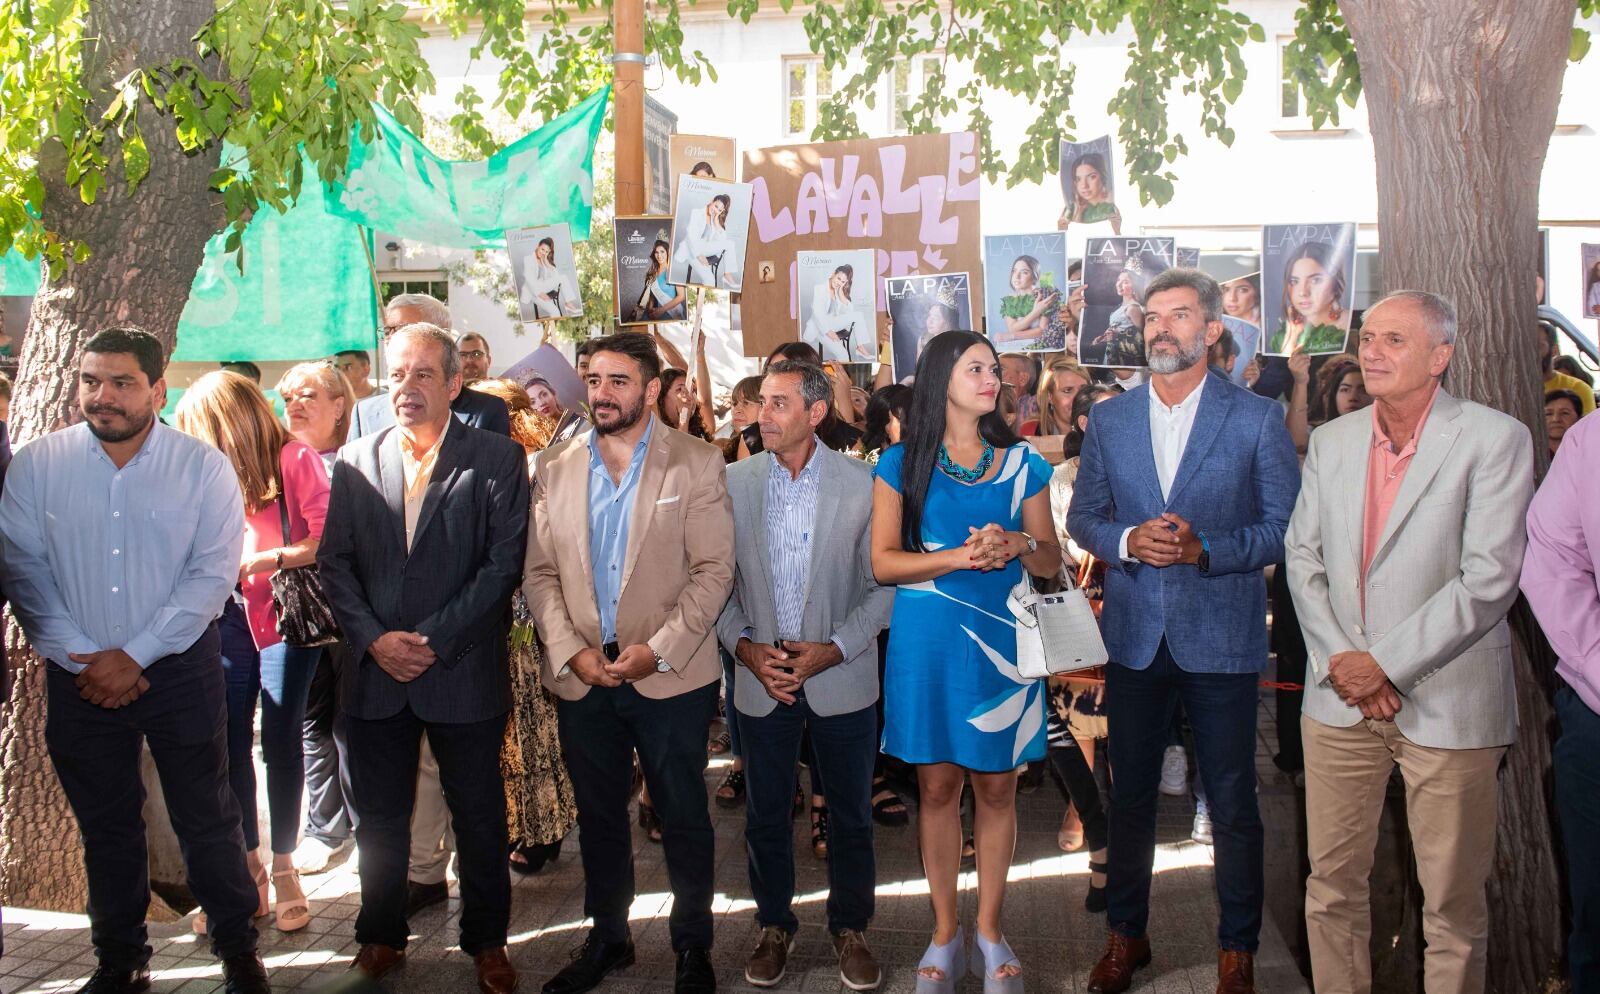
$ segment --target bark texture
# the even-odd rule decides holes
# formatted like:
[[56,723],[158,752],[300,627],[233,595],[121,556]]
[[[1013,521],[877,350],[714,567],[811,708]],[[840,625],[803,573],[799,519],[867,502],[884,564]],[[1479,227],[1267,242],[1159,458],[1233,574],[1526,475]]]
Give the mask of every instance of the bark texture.
[[[1375,144],[1384,289],[1417,288],[1439,292],[1456,302],[1461,330],[1447,385],[1455,394],[1505,411],[1529,425],[1535,439],[1543,439],[1541,375],[1538,370],[1535,303],[1539,182],[1559,100],[1575,9],[1574,0],[1339,0],[1356,46]],[[1559,974],[1563,927],[1549,788],[1552,713],[1543,666],[1529,649],[1542,639],[1526,611],[1516,611],[1519,736],[1501,773],[1497,851],[1490,883],[1489,990],[1511,994],[1538,991]]]
[[[46,186],[45,221],[64,236],[88,244],[92,257],[45,284],[34,301],[31,326],[24,342],[11,429],[16,445],[77,420],[75,378],[82,345],[99,329],[132,324],[159,336],[169,351],[208,237],[222,226],[223,214],[206,187],[216,154],[185,155],[173,135],[171,121],[146,112],[142,123],[151,158],[150,174],[130,198],[118,167],[113,169],[95,205],[85,205],[63,181],[60,148],[42,150],[40,170]],[[0,726],[0,898],[4,904],[82,912],[86,894],[77,826],[49,762],[44,740],[45,696],[43,661],[24,648],[20,631],[13,622],[5,630],[9,657],[14,670],[14,690]],[[97,117],[112,97],[111,83],[133,70],[196,55],[191,39],[216,9],[208,0],[99,0],[90,6],[86,37],[99,39],[84,58]],[[155,865],[156,877],[171,876],[170,855]],[[120,163],[120,150],[108,150],[113,163]],[[156,852],[173,851],[153,843]]]

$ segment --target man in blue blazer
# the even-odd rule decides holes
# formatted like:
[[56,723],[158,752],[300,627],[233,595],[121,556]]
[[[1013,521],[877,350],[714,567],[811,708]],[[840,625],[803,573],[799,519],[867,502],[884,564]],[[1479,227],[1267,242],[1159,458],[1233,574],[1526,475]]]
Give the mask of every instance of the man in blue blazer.
[[1160,765],[1175,707],[1181,700],[1196,738],[1198,766],[1212,812],[1219,905],[1219,994],[1251,992],[1263,901],[1263,831],[1256,802],[1254,761],[1258,676],[1268,662],[1264,566],[1283,560],[1283,537],[1300,488],[1296,454],[1279,406],[1208,372],[1204,357],[1222,333],[1220,287],[1198,270],[1171,269],[1155,278],[1146,290],[1144,335],[1152,382],[1092,408],[1067,524],[1071,536],[1111,567],[1105,581],[1102,625],[1109,654],[1106,695],[1113,780],[1108,861],[1108,944],[1087,985],[1091,994],[1119,994],[1131,985],[1132,972],[1151,959],[1146,933]]

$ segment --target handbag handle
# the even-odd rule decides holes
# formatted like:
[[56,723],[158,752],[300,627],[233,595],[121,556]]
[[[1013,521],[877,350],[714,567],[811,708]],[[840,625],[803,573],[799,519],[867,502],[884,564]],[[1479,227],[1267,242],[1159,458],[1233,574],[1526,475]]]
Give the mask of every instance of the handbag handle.
[[274,479],[278,493],[277,498],[280,514],[280,523],[282,538],[282,546],[286,547],[291,544],[291,538],[290,522],[287,507],[287,497],[286,488],[281,471],[281,466],[275,463],[274,468]]

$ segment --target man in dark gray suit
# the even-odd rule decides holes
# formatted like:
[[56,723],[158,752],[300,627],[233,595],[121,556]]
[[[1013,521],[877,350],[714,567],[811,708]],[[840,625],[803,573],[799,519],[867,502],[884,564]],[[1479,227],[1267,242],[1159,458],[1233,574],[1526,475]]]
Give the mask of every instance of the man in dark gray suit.
[[406,873],[419,750],[425,731],[437,761],[457,834],[462,897],[461,948],[476,959],[480,991],[509,994],[517,980],[505,952],[510,896],[505,862],[508,843],[499,757],[511,700],[506,651],[512,593],[521,575],[529,496],[524,451],[508,438],[460,424],[451,416],[450,401],[461,389],[460,357],[449,334],[430,324],[402,327],[385,343],[396,427],[345,446],[333,469],[330,508],[318,557],[322,581],[345,637],[350,664],[342,675],[363,897],[355,934],[361,948],[352,966],[375,980],[402,960],[408,935]]
[[875,583],[870,558],[872,475],[864,463],[828,449],[816,435],[833,397],[832,383],[818,364],[782,360],[771,365],[762,384],[759,424],[764,451],[728,468],[728,485],[734,508],[736,557],[735,589],[717,624],[720,641],[745,665],[736,669],[734,701],[748,782],[746,839],[760,938],[746,965],[746,981],[765,988],[781,982],[799,923],[792,909],[794,875],[791,801],[803,734],[809,731],[833,828],[828,853],[829,886],[827,917],[845,986],[856,991],[876,989],[882,974],[863,937],[874,908],[875,869],[870,787],[877,750],[877,637],[890,619],[894,592]]

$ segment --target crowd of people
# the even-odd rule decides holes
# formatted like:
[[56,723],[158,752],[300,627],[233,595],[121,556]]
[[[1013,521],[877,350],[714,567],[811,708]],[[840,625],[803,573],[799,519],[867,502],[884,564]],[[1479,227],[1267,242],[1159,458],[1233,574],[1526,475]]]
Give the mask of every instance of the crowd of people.
[[[1090,370],[1068,354],[1004,355],[972,331],[946,331],[925,343],[912,382],[861,389],[804,343],[783,345],[718,408],[702,351],[691,366],[664,338],[632,332],[582,342],[575,361],[587,402],[566,408],[551,383],[493,379],[488,341],[451,332],[447,307],[426,295],[397,296],[384,310],[384,384],[362,351],[294,366],[280,378],[281,420],[244,363],[205,374],[164,422],[164,351],[142,330],[109,328],[86,342],[77,374],[80,422],[20,447],[0,481],[0,582],[35,652],[48,661],[47,747],[82,832],[97,970],[82,990],[99,994],[148,990],[148,882],[138,744],[149,743],[207,937],[235,994],[269,991],[256,922],[295,932],[318,912],[300,883],[356,849],[361,890],[353,968],[375,981],[404,961],[410,918],[447,897],[453,855],[461,905],[460,941],[486,994],[519,986],[507,945],[512,873],[538,873],[577,826],[590,931],[543,994],[582,994],[633,962],[634,820],[661,846],[673,896],[669,927],[679,994],[711,993],[715,838],[708,804],[742,809],[756,932],[744,978],[764,988],[783,981],[797,930],[792,819],[809,812],[812,855],[828,863],[827,923],[845,987],[873,991],[884,977],[872,947],[875,825],[915,824],[930,896],[932,936],[914,976],[918,994],[950,994],[970,971],[990,994],[1020,994],[1029,976],[1002,928],[1019,793],[1053,771],[1063,799],[1059,847],[1091,856],[1085,907],[1106,914],[1107,937],[1086,989],[1121,994],[1146,964],[1158,794],[1196,794],[1195,839],[1215,847],[1218,994],[1253,991],[1265,885],[1255,762],[1259,678],[1277,657],[1280,768],[1303,779],[1310,869],[1304,913],[1317,992],[1371,990],[1369,884],[1386,781],[1401,770],[1421,889],[1427,991],[1483,990],[1498,767],[1518,730],[1507,612],[1521,586],[1559,657],[1556,805],[1568,840],[1600,830],[1600,590],[1596,584],[1592,401],[1544,341],[1551,474],[1535,496],[1534,442],[1520,422],[1443,389],[1458,337],[1451,303],[1429,292],[1395,292],[1364,312],[1353,353],[1259,361],[1244,323],[1259,319],[1259,286],[1173,268],[1136,300],[1148,368]],[[1083,591],[1099,620],[1109,664],[1040,681],[1022,676],[1010,593],[1025,576],[1044,589]],[[1600,992],[1600,876],[1570,845],[1572,989]],[[962,921],[957,881],[964,864],[977,871],[976,916]],[[253,757],[257,720],[266,779],[264,853]],[[708,798],[707,755],[734,760]]]

